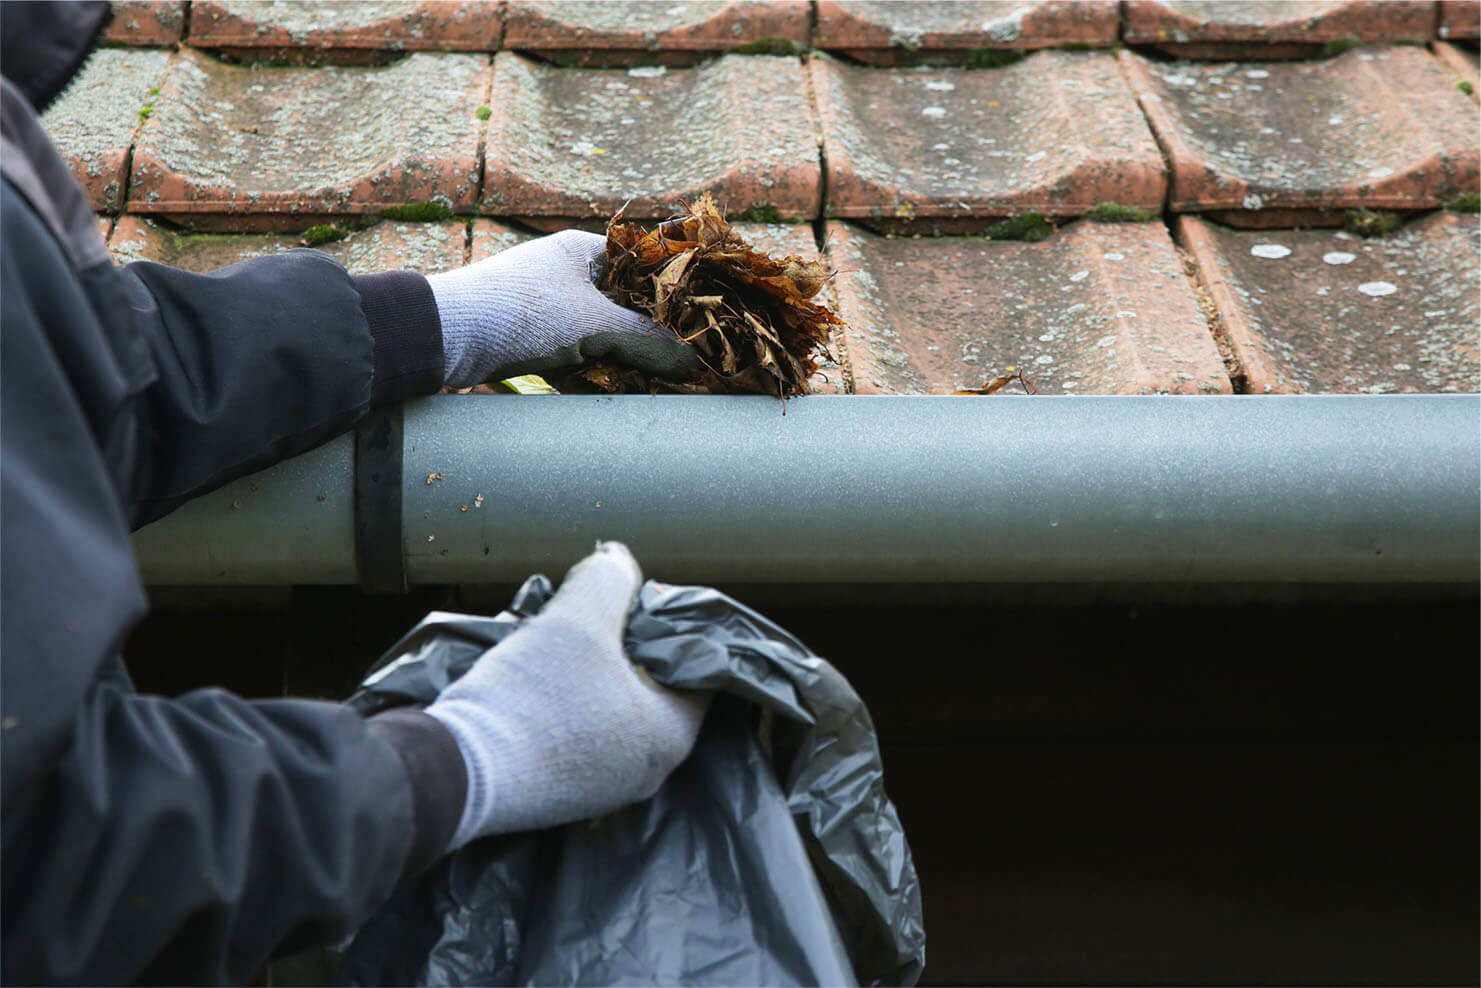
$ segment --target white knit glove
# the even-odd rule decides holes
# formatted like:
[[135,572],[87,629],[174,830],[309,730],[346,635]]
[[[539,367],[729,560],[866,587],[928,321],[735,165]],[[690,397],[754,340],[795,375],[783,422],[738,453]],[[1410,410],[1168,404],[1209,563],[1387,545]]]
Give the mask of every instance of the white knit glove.
[[425,710],[444,724],[457,741],[468,771],[468,798],[450,850],[481,836],[542,828],[599,816],[652,796],[693,747],[711,694],[674,691],[652,682],[623,652],[622,639],[627,617],[643,579],[637,563],[622,544],[606,543],[571,569],[559,591],[541,611],[488,653]]
[[702,367],[694,349],[645,316],[617,305],[595,288],[598,274],[605,262],[605,237],[576,230],[568,230],[518,245],[464,268],[429,276],[442,326],[446,385],[458,389],[490,380],[544,372],[598,360],[619,363],[668,380],[683,381]]

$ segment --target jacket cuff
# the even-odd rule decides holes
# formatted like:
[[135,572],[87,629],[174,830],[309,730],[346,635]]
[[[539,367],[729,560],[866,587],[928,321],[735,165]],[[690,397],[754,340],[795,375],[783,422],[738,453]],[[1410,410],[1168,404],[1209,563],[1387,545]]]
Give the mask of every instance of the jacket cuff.
[[411,271],[393,271],[352,277],[373,338],[373,359],[372,404],[378,406],[437,392],[443,386],[444,362],[441,325],[433,292],[425,277]]
[[467,770],[459,748],[451,733],[436,719],[418,710],[396,709],[368,718],[368,729],[390,744],[400,757],[413,793],[413,840],[403,871],[403,877],[414,877],[447,853],[463,811],[467,795]]

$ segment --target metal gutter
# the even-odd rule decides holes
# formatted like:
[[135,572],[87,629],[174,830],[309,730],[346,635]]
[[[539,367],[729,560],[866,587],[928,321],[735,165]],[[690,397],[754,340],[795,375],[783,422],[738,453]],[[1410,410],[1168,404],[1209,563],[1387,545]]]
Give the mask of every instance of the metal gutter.
[[1123,582],[1136,583],[1475,583],[1481,570],[1481,395],[998,398],[815,396],[790,402],[744,397],[438,396],[406,405],[399,489],[400,533],[392,523],[360,527],[358,567],[356,514],[386,486],[355,479],[356,441],[351,435],[194,501],[136,534],[135,546],[146,583],[157,585],[388,583],[386,573],[365,573],[366,560],[392,558],[409,584],[510,584],[537,570],[557,575],[601,538],[626,541],[650,575],[674,582],[796,584]]

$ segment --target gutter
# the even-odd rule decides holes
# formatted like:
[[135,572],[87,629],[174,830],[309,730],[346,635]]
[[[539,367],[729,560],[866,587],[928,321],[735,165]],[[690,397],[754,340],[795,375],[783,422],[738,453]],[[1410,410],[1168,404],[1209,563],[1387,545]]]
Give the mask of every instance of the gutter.
[[1345,584],[1476,584],[1481,567],[1481,395],[1121,396],[1008,398],[813,396],[782,404],[764,396],[436,396],[379,412],[352,434],[193,501],[134,535],[144,582],[157,586],[352,584],[387,592],[418,584],[509,584],[541,571],[557,576],[602,538],[625,541],[648,573],[673,582],[741,584],[1324,583]]

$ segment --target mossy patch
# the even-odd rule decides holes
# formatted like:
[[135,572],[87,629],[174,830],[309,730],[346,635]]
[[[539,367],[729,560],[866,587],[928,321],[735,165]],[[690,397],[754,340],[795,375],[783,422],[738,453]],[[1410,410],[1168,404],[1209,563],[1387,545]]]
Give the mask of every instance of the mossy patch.
[[1074,52],[1082,52],[1094,50],[1094,46],[1086,42],[1067,41],[1060,46],[1061,51]]
[[731,48],[730,52],[734,54],[755,55],[791,56],[799,53],[799,47],[792,39],[768,37],[742,44]]
[[1472,95],[1474,92],[1474,86],[1467,80],[1460,80],[1455,83],[1455,88],[1459,91],[1467,95]]
[[1017,216],[1010,217],[988,226],[984,233],[987,239],[996,240],[1012,240],[1028,242],[1038,242],[1048,239],[1055,231],[1054,225],[1038,213],[1028,213]]
[[445,204],[429,201],[419,203],[390,207],[381,211],[380,215],[386,219],[410,222],[432,222],[450,219],[454,214]]
[[314,247],[342,240],[348,236],[348,232],[332,224],[320,224],[310,227],[302,233],[301,243],[307,247]]
[[1111,223],[1126,223],[1149,222],[1159,218],[1159,214],[1112,202],[1100,202],[1085,213],[1085,218],[1094,222]]
[[153,113],[154,105],[154,101],[158,96],[160,92],[160,87],[156,86],[150,89],[149,96],[149,100],[138,112],[138,119],[141,124],[147,121]]
[[1471,192],[1461,196],[1447,205],[1446,209],[1454,212],[1475,214],[1481,211],[1481,193]]
[[1363,237],[1380,237],[1385,236],[1399,229],[1402,225],[1402,218],[1395,212],[1370,210],[1362,207],[1346,211],[1344,218],[1344,229]]
[[744,211],[732,213],[730,218],[737,221],[772,224],[785,223],[785,219],[774,205],[768,202],[754,202]]
[[1018,50],[1010,50],[977,48],[967,50],[962,57],[962,67],[976,69],[993,69],[1006,67],[1018,63],[1027,57],[1025,52]]
[[482,121],[486,121],[490,119],[492,111],[490,105],[481,105],[476,108],[475,113],[478,120]]
[[1361,45],[1360,39],[1351,35],[1345,35],[1326,42],[1322,48],[1322,56],[1326,58],[1335,57]]

